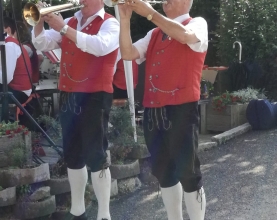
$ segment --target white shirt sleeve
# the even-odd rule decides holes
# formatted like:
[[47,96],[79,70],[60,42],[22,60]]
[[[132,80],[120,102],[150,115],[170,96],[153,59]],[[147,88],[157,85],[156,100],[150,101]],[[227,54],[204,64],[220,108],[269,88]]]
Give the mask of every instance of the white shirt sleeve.
[[[12,81],[14,73],[15,70],[18,57],[21,55],[21,51],[20,47],[16,44],[12,42],[9,42],[5,44],[6,58],[7,79],[7,81],[8,84]],[[0,82],[2,85],[2,68],[1,57],[1,53],[0,55]]]
[[136,60],[137,64],[141,64],[146,58],[146,54],[149,43],[150,42],[153,30],[153,29],[149,31],[145,37],[139,40],[133,44],[136,48],[138,51],[140,55],[140,59],[138,59]]
[[29,57],[32,57],[33,53],[32,49],[27,45],[23,45],[23,47],[27,50]]
[[193,31],[198,39],[199,39],[199,42],[192,44],[188,44],[188,45],[193,51],[198,52],[203,52],[207,51],[208,47],[208,30],[207,23],[205,19],[201,17],[195,17],[197,18],[193,18],[185,27]]
[[[110,53],[119,47],[119,22],[114,18],[110,18],[105,20],[101,26],[98,33],[95,35],[91,35],[84,33],[80,31],[81,29],[78,24],[79,29],[77,29],[77,42],[76,46],[83,51],[92,54],[96,56],[103,56]],[[44,51],[54,50],[55,49],[60,48],[59,44],[61,43],[62,37],[59,32],[52,29],[50,30],[46,30],[42,29],[44,30],[36,37],[34,35],[34,31],[32,31],[32,40],[34,45],[37,50]],[[64,19],[66,24],[70,18]]]
[[77,42],[76,46],[83,51],[94,55],[98,57],[106,55],[110,53],[119,47],[119,22],[114,18],[110,18],[103,22],[103,23],[100,28],[98,33],[95,35],[89,35],[85,33],[77,31]]

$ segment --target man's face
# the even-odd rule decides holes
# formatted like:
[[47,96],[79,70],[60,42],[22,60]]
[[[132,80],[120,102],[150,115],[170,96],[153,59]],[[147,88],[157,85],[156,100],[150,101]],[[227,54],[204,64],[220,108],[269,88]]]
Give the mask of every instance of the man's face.
[[163,10],[167,16],[168,17],[172,19],[173,19],[183,14],[188,12],[188,8],[190,3],[190,0],[166,0],[167,2],[167,4],[163,4]]
[[100,10],[103,6],[103,0],[80,0],[79,3],[85,6],[82,8],[81,9],[83,15],[94,13],[95,13]]

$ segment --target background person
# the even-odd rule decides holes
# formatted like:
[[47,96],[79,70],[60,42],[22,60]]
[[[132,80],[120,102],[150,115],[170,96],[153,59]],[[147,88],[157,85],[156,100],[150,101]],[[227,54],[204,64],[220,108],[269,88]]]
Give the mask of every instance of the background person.
[[[12,92],[16,99],[22,104],[26,102],[32,91],[32,86],[30,82],[28,74],[32,75],[32,71],[30,57],[29,59],[28,53],[24,47],[22,47],[22,52],[20,47],[20,43],[17,38],[16,26],[14,20],[10,18],[6,17],[3,19],[4,27],[4,32],[8,35],[5,40],[6,61],[7,75],[8,90]],[[2,63],[0,63],[0,90],[3,91],[2,84]],[[19,33],[23,27],[19,25],[18,29]],[[26,62],[27,68],[25,66],[24,57]],[[29,73],[28,73],[27,69],[28,67]]]
[[[168,0],[167,4],[163,4],[163,9],[167,17],[165,17],[153,9],[149,3],[138,0],[127,0],[126,5],[119,5],[120,17],[120,49],[123,60],[131,60],[142,58],[146,58],[145,86],[143,104],[145,108],[143,121],[145,140],[151,155],[152,172],[157,178],[160,184],[163,200],[169,220],[182,220],[182,190],[184,190],[184,199],[190,220],[204,220],[206,201],[202,181],[202,175],[200,169],[200,162],[197,155],[199,122],[198,103],[200,96],[200,80],[208,43],[207,24],[203,18],[190,18],[189,13],[193,0]],[[130,19],[133,10],[159,27],[152,30],[142,39],[133,44],[130,35]]]
[[[81,10],[75,13],[73,17],[63,20],[63,18],[54,14],[49,14],[43,17],[38,25],[33,28],[33,42],[36,48],[41,51],[47,51],[59,48],[62,50],[60,70],[59,89],[61,90],[60,99],[60,119],[62,128],[63,142],[64,158],[68,168],[68,174],[71,190],[71,196],[72,204],[68,219],[87,219],[85,211],[84,196],[87,180],[88,179],[86,165],[90,167],[92,184],[98,201],[98,211],[97,220],[111,220],[109,209],[111,178],[106,152],[108,145],[106,136],[113,91],[112,83],[115,64],[118,52],[119,43],[119,24],[116,19],[104,11],[104,4],[102,0],[80,0],[80,4],[85,5]],[[42,21],[46,21],[52,29],[50,30],[44,30]]]

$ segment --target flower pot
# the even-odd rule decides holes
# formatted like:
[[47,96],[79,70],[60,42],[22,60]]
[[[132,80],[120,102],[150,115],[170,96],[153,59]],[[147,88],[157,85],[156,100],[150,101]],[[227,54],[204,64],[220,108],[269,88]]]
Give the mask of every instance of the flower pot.
[[61,178],[52,178],[46,182],[46,185],[50,187],[50,191],[51,195],[56,195],[64,193],[69,192],[71,191],[69,182],[67,177],[63,177]]
[[136,160],[129,163],[123,164],[113,164],[110,166],[111,176],[114,179],[123,179],[129,177],[135,176],[139,174],[140,173],[140,169],[139,162],[140,161]]
[[140,145],[133,147],[131,151],[128,155],[128,158],[133,159],[142,159],[147,158],[151,156],[146,145],[144,144],[140,144]]
[[206,113],[206,129],[212,131],[217,131],[222,132],[226,131],[243,124],[247,122],[246,115],[246,109],[248,104],[240,104],[228,105],[227,108],[222,111],[220,111],[214,110],[212,104],[208,104],[207,106]]
[[42,182],[50,179],[49,165],[50,164],[46,163],[33,168],[19,169],[14,169],[0,170],[0,185],[4,188],[29,184],[40,182]]
[[14,208],[14,212],[15,216],[21,219],[31,219],[49,215],[55,212],[56,208],[56,205],[55,196],[53,196],[41,201],[31,202],[27,201],[19,202],[16,204]]
[[16,187],[11,187],[0,191],[0,207],[8,206],[13,205],[16,203]]
[[23,134],[21,133],[15,134],[14,138],[7,135],[3,136],[0,136],[0,168],[2,168],[10,166],[14,166],[14,164],[12,164],[12,160],[10,158],[9,154],[15,146],[23,142],[25,147],[26,153],[25,155],[26,165],[30,165],[32,162],[32,158],[31,139],[31,132],[28,132],[28,134]]

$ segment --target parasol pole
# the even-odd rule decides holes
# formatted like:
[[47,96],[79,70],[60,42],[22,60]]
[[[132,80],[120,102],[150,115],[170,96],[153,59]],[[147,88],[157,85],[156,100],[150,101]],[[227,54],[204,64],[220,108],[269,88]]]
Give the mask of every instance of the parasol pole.
[[[124,60],[123,61],[125,73],[125,77],[126,81],[128,98],[132,124],[134,131],[134,139],[136,143],[137,141],[136,125],[135,118],[135,112],[134,93],[133,76],[132,61],[128,61]],[[118,21],[120,22],[120,17],[118,9],[118,8],[117,4],[114,8],[115,8],[115,14]]]

